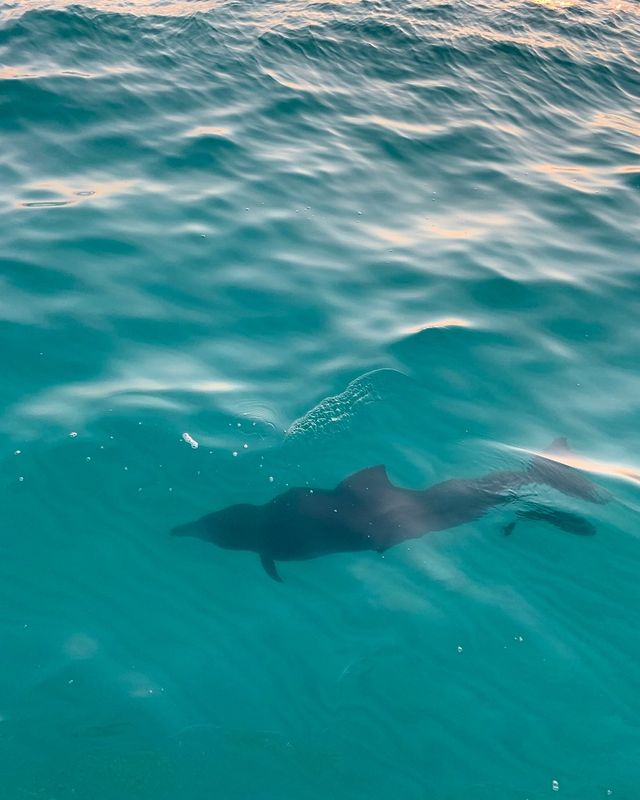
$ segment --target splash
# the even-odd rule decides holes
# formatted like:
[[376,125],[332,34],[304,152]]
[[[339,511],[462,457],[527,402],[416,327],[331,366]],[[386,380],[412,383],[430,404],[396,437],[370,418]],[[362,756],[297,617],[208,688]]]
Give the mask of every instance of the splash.
[[309,411],[291,424],[286,434],[285,443],[307,436],[331,435],[342,432],[349,427],[354,415],[360,407],[383,400],[388,396],[391,390],[389,379],[393,381],[399,376],[406,378],[405,373],[392,369],[379,369],[365,373],[349,383],[343,392],[325,398]]

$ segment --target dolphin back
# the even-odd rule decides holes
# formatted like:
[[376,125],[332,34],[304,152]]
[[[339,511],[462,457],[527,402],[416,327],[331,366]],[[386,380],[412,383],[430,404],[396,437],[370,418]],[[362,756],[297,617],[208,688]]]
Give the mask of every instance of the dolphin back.
[[545,484],[569,496],[576,497],[590,502],[599,504],[606,503],[610,499],[608,493],[598,487],[582,473],[574,467],[561,462],[562,455],[573,455],[565,438],[555,439],[545,451],[539,455],[534,456],[529,465],[528,472],[533,482]]

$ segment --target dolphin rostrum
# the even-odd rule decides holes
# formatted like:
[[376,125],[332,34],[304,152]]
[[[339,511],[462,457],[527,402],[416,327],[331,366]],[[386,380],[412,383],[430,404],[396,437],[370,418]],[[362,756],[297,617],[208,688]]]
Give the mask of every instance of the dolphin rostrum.
[[[343,480],[335,489],[292,488],[263,505],[239,504],[208,514],[197,520],[174,528],[173,535],[200,538],[227,549],[254,551],[259,555],[265,572],[276,581],[281,581],[276,565],[277,561],[303,560],[340,552],[374,551],[381,552],[404,541],[420,537],[426,533],[455,527],[479,518],[492,508],[522,499],[524,487],[540,484],[546,484],[568,495],[597,503],[606,502],[607,496],[578,471],[554,460],[553,455],[568,449],[565,439],[557,439],[544,454],[536,455],[524,469],[496,471],[475,479],[451,479],[422,490],[405,489],[391,484],[384,466],[380,465],[364,469]],[[569,532],[584,534],[594,531],[590,523],[566,511],[559,511],[546,507],[520,512],[521,517],[547,521]],[[505,528],[505,534],[514,530],[512,523]]]

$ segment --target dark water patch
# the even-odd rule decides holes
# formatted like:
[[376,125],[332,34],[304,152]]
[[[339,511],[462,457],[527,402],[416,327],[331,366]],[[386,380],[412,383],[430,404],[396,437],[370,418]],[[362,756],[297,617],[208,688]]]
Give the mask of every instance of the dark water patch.
[[30,289],[45,295],[55,292],[73,291],[81,285],[70,275],[62,273],[54,265],[18,259],[0,258],[0,275],[10,281],[12,285]]
[[233,175],[247,163],[242,150],[237,143],[226,137],[208,135],[210,136],[201,136],[182,143],[180,150],[177,154],[166,158],[164,166],[170,170],[213,170],[220,175]]

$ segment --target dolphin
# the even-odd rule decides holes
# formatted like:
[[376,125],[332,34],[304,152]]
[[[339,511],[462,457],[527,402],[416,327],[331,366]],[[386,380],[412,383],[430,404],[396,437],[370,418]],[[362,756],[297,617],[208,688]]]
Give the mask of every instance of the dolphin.
[[[568,447],[565,439],[558,439],[543,453],[534,457],[524,469],[496,471],[477,478],[447,480],[422,490],[403,489],[391,482],[383,465],[372,466],[355,473],[330,490],[304,487],[292,488],[262,505],[236,504],[174,528],[171,534],[199,538],[227,549],[257,552],[267,574],[276,581],[282,581],[275,562],[309,559],[339,552],[376,551],[380,553],[404,541],[420,537],[427,533],[456,527],[480,518],[491,509],[511,503],[526,496],[525,487],[546,484],[570,496],[596,503],[606,502],[607,496],[578,471],[554,460],[554,456]],[[590,533],[590,524],[575,515],[541,507],[520,514],[525,517],[544,520],[573,533]],[[515,524],[505,527],[505,533],[511,533]]]

